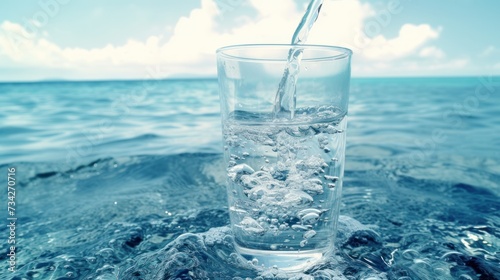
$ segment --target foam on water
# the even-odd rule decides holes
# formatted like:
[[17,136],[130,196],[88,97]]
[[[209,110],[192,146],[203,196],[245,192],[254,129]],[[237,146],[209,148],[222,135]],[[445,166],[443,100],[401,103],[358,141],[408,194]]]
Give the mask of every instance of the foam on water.
[[[120,274],[120,279],[243,279],[348,279],[341,272],[350,266],[348,260],[339,255],[325,260],[303,273],[292,273],[281,270],[275,267],[267,268],[259,264],[257,260],[247,260],[235,253],[232,233],[229,227],[211,228],[208,232],[196,234],[183,234],[162,249],[134,260],[131,266]],[[337,242],[339,247],[346,243],[358,232],[371,232],[370,229],[349,217],[341,216],[339,220],[339,238]],[[373,279],[385,279],[385,273],[366,273]],[[306,240],[316,235],[312,229],[304,233]]]

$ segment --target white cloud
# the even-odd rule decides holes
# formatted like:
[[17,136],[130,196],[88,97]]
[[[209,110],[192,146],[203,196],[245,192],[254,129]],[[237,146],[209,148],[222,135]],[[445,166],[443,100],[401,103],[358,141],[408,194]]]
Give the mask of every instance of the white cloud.
[[368,46],[362,51],[366,58],[373,60],[389,60],[401,58],[414,53],[422,46],[431,39],[436,39],[439,35],[439,31],[435,30],[427,24],[415,25],[409,24],[405,24],[400,29],[398,37],[390,39],[386,39],[383,35],[379,35],[369,41]]
[[[202,0],[200,8],[195,9],[186,17],[180,18],[174,27],[165,27],[172,31],[171,38],[165,38],[161,35],[150,36],[146,41],[129,40],[123,45],[117,46],[110,44],[100,48],[87,49],[83,48],[63,48],[48,40],[46,36],[32,35],[19,24],[6,21],[0,25],[0,61],[6,61],[27,67],[41,67],[69,69],[82,72],[86,75],[108,78],[114,73],[128,73],[126,77],[134,76],[140,78],[146,75],[148,67],[161,65],[164,76],[182,73],[215,75],[215,50],[223,45],[249,43],[289,43],[291,36],[303,13],[302,7],[297,7],[294,0],[269,1],[263,0],[248,0],[250,5],[256,10],[257,16],[241,25],[221,31],[217,30],[216,17],[224,19],[216,4],[216,0]],[[390,16],[387,21],[380,21],[379,13],[388,14],[387,10],[377,12],[371,5],[358,0],[344,1],[326,0],[318,20],[311,32],[308,43],[317,44],[343,45],[354,49],[358,62],[373,63],[378,68],[390,68],[390,62],[414,55],[425,57],[444,57],[444,52],[436,47],[424,47],[428,42],[439,37],[440,30],[426,24],[415,25],[407,23],[401,27],[398,35],[393,38],[387,38],[381,35],[384,27],[391,23]],[[367,22],[381,30],[370,28],[371,37],[367,36]]]
[[433,58],[440,59],[444,57],[445,57],[445,53],[440,49],[435,46],[428,46],[430,47],[426,47],[420,50],[419,55],[420,57],[427,58]]
[[481,53],[480,56],[483,57],[487,57],[494,53],[496,50],[496,48],[494,46],[490,45],[484,49]]

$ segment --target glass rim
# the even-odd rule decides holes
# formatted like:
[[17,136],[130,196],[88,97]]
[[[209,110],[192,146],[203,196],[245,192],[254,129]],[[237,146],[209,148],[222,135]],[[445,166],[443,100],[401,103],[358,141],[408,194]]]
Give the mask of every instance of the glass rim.
[[302,59],[304,61],[314,61],[337,60],[348,58],[352,57],[352,50],[345,47],[336,46],[328,45],[306,44],[299,44],[301,45],[293,44],[239,44],[235,45],[230,45],[218,48],[216,51],[216,56],[230,59],[234,59],[242,61],[259,61],[278,62],[282,62],[287,60],[286,56],[282,58],[260,58],[253,56],[233,55],[226,53],[231,50],[256,49],[262,49],[266,48],[271,49],[290,49],[294,48],[305,49],[312,49],[330,51],[336,51],[336,54],[328,55],[323,55],[316,58],[312,58]]

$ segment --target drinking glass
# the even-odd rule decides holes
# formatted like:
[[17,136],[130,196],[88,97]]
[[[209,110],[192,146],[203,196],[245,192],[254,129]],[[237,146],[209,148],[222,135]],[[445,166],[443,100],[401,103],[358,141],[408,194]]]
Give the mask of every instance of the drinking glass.
[[[291,271],[303,270],[334,251],[334,242],[339,212],[343,177],[350,76],[350,61],[352,53],[349,49],[332,46],[306,45],[239,45],[223,47],[217,50],[217,63],[224,148],[224,159],[227,175],[227,188],[230,217],[236,251],[258,266],[274,267]],[[294,85],[282,99],[276,96],[283,79],[292,72],[298,73]],[[301,52],[297,61],[288,62],[289,55],[297,51]],[[285,112],[276,112],[277,102],[285,103]]]

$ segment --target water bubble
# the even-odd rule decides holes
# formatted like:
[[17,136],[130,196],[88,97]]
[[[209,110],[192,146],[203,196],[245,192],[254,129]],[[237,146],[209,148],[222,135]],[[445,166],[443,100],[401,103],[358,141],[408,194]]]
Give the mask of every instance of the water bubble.
[[289,204],[285,206],[301,205],[306,204],[311,204],[314,200],[310,195],[302,191],[295,190],[291,190],[288,194],[285,195],[284,200]]
[[319,215],[323,212],[320,210],[319,210],[312,208],[306,208],[308,209],[304,209],[298,212],[297,215],[300,219],[301,218],[306,215],[312,213]]
[[333,183],[328,183],[328,187],[331,189],[335,188],[337,186]]
[[245,217],[237,226],[249,234],[258,235],[262,235],[265,233],[265,229],[255,220],[250,217]]
[[314,224],[318,221],[319,217],[319,215],[315,213],[309,213],[305,215],[301,218],[302,223],[305,224]]
[[234,154],[232,154],[231,153],[230,158],[234,160],[239,160],[240,158],[240,157]]
[[248,175],[244,175],[240,177],[241,183],[245,188],[251,189],[255,187],[260,185],[261,183],[259,180],[254,178],[254,177]]
[[306,246],[308,242],[307,239],[305,239],[301,241],[299,245],[301,247],[302,247]]
[[[306,231],[313,227],[309,225],[293,225],[290,227],[294,230],[299,231]],[[294,236],[292,236],[292,239],[294,239]]]
[[309,239],[315,236],[316,235],[316,231],[312,230],[308,230],[310,231],[305,232],[303,236],[304,239]]
[[335,183],[336,182],[339,180],[339,177],[336,176],[324,175],[324,178],[327,180],[331,181]]
[[307,191],[307,192],[315,194],[319,194],[323,193],[322,181],[320,179],[314,178],[313,179],[309,179],[303,186],[303,190]]
[[255,172],[253,168],[246,164],[240,164],[229,168],[228,172],[228,176],[234,181],[237,181],[242,175],[247,174],[251,174]]

